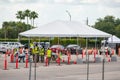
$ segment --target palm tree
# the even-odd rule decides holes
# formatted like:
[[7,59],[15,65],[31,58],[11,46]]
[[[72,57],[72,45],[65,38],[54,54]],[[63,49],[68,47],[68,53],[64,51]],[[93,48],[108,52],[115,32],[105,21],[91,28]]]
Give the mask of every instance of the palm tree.
[[27,10],[24,11],[25,18],[26,16],[27,18],[27,24],[29,24],[29,20],[28,20],[30,16],[30,13],[31,11],[27,9]]
[[4,31],[4,37],[6,41],[7,33],[7,28],[9,25],[9,23],[7,22],[3,22],[2,26]]
[[38,19],[38,13],[37,13],[34,11],[33,10],[30,14],[30,19],[33,25],[34,28],[34,21],[37,17]]
[[23,11],[18,11],[16,15],[16,18],[21,20],[19,21],[21,22],[24,18],[25,20],[25,17]]

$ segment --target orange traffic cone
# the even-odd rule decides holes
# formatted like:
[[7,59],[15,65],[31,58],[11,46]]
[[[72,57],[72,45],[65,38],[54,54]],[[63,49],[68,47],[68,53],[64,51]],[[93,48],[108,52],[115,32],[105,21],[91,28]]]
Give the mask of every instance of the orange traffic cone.
[[84,56],[84,50],[82,50],[82,60]]
[[108,58],[108,62],[110,62],[110,58]]
[[28,54],[26,54],[25,66],[25,68],[28,68]]
[[63,62],[65,62],[64,58],[62,61]]
[[74,60],[74,64],[77,64],[76,60]]
[[70,64],[70,57],[68,55],[68,64]]
[[7,70],[7,54],[5,54],[4,66],[4,70]]
[[14,69],[18,69],[19,63],[18,59],[18,55],[17,53],[16,60],[16,68]]
[[48,66],[48,58],[46,56],[45,62],[45,66]]
[[62,62],[65,62],[65,60],[63,56]]

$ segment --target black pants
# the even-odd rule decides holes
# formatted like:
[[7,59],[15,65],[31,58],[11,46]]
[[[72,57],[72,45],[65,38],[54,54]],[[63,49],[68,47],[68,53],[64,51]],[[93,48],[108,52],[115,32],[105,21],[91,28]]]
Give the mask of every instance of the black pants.
[[44,55],[40,55],[41,60],[42,64],[44,61]]
[[22,59],[23,61],[24,62],[25,62],[24,58],[26,57],[24,56],[19,56],[19,61],[20,63]]
[[33,54],[33,62],[39,62],[39,54]]
[[48,57],[48,66],[50,63],[51,57]]

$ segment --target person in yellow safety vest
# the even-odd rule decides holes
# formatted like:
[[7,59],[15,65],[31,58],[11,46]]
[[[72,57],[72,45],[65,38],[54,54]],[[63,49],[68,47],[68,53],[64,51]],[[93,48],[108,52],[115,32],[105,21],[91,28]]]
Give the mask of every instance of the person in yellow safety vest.
[[37,43],[36,43],[33,49],[33,61],[35,62],[39,62],[39,48]]
[[48,66],[50,64],[51,56],[52,56],[52,52],[50,48],[48,48],[46,56],[47,56],[48,60]]
[[16,57],[16,56],[19,52],[19,48],[15,48],[14,51],[14,57]]
[[40,57],[42,64],[44,61],[44,48],[41,48],[40,51]]
[[61,60],[62,58],[62,51],[59,52],[60,58]]
[[30,55],[34,54],[33,53],[34,44],[32,43],[30,43]]
[[56,58],[57,62],[59,59],[62,60],[62,52],[63,51],[59,50],[57,56],[57,60]]
[[17,50],[17,48],[14,48],[14,52],[13,50],[14,56],[16,54]]
[[35,56],[34,52],[35,53],[34,51],[34,46],[35,46],[32,42],[28,45],[30,45],[30,51],[29,49],[30,55],[34,56],[33,57],[33,63],[35,60],[34,61]]

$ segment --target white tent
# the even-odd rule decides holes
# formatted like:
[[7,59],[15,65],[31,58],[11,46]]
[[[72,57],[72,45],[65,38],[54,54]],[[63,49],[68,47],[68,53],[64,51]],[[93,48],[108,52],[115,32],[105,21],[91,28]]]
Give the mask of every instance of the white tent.
[[114,35],[110,37],[109,37],[107,41],[109,43],[120,43],[120,38],[119,38]]
[[45,25],[41,26],[37,28],[32,29],[21,33],[18,35],[29,37],[109,37],[112,35],[107,33],[106,33],[102,31],[96,29],[88,26],[86,25],[81,24],[80,22],[74,21],[61,21],[57,20],[59,21],[55,21],[51,23],[49,23]]

